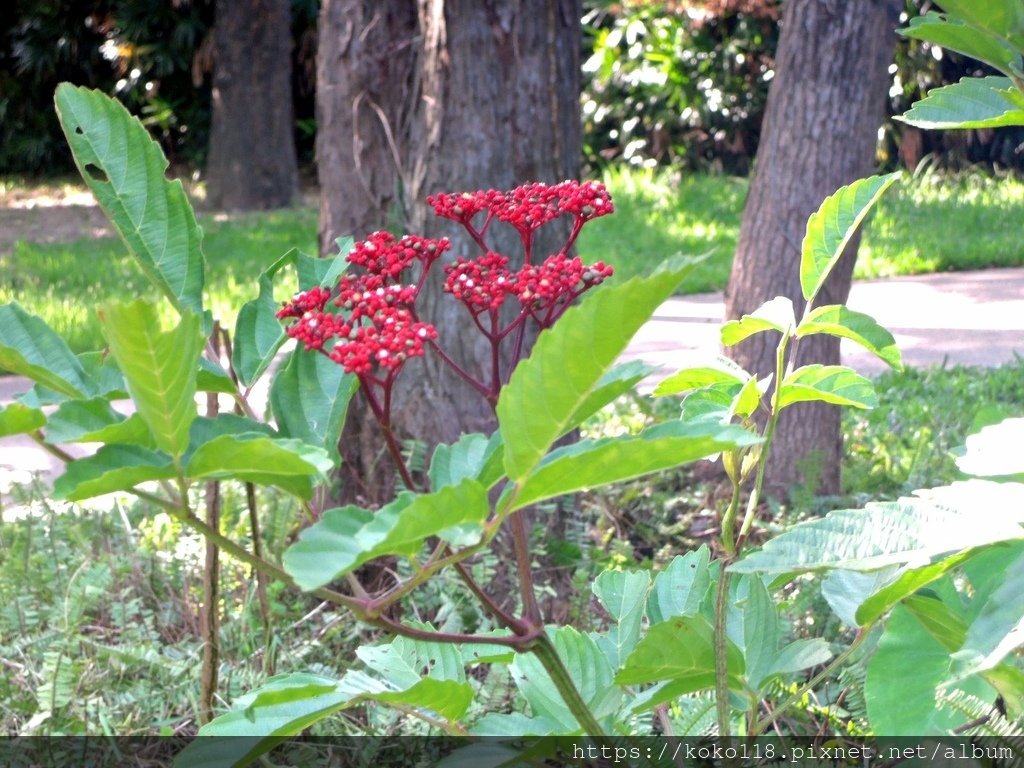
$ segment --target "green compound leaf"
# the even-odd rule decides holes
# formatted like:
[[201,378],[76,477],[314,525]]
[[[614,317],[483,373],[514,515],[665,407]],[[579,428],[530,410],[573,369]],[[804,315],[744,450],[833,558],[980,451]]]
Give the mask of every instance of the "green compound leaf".
[[119,103],[100,92],[64,83],[57,88],[55,99],[57,114],[81,175],[148,278],[181,312],[190,311],[201,317],[204,263],[201,245],[202,235],[180,181],[169,181],[166,177],[168,162],[144,126]]
[[115,491],[128,490],[140,483],[155,480],[167,480],[176,477],[176,470],[170,457],[163,453],[135,446],[105,445],[95,455],[77,460],[67,465],[65,473],[54,481],[54,498],[70,501],[76,501],[101,495]]
[[574,415],[581,412],[602,377],[624,350],[632,337],[694,267],[695,262],[657,272],[652,276],[634,278],[620,285],[606,285],[575,307],[568,310],[555,326],[540,335],[529,358],[521,362],[502,391],[497,407],[498,422],[505,442],[505,472],[514,480],[525,478],[536,466],[557,438],[574,427]]
[[0,437],[5,437],[13,435],[31,433],[47,424],[47,417],[42,411],[36,408],[27,406],[21,403],[15,402],[0,409]]
[[192,454],[185,468],[186,476],[195,479],[229,479],[277,487],[300,498],[309,499],[315,486],[324,482],[333,465],[325,449],[292,439],[275,439],[259,432],[221,435],[199,445]]
[[925,98],[915,103],[911,109],[897,119],[920,128],[929,129],[950,129],[989,128],[1024,125],[1024,97],[1009,78],[989,76],[980,78],[964,78],[957,83],[931,90]]
[[[983,481],[955,485],[966,486],[963,504],[949,498],[942,503],[932,499],[908,497],[895,502],[870,503],[865,508],[835,511],[821,518],[802,523],[768,541],[762,550],[752,553],[730,567],[730,571],[744,573],[763,572],[779,574],[836,569],[872,571],[888,566],[911,564],[915,567],[923,567],[945,556],[1000,542],[1024,539],[1024,484],[1015,489],[1009,484],[990,484]],[[997,504],[975,504],[989,485],[999,486],[1001,501]]]
[[833,404],[867,409],[877,406],[877,397],[872,382],[846,366],[831,366],[812,364],[796,369],[784,379],[780,388],[778,405],[780,409],[799,402],[818,401]]
[[776,331],[787,335],[791,333],[796,323],[792,301],[788,298],[779,296],[766,302],[751,314],[744,315],[738,320],[732,320],[723,324],[720,331],[721,341],[724,346],[732,346],[755,334],[768,331]]
[[636,437],[584,440],[552,451],[521,484],[515,497],[513,509],[518,509],[543,500],[586,489],[591,489],[673,467],[713,455],[725,450],[757,444],[762,438],[735,425],[706,421],[695,423],[672,421],[649,428]]
[[744,385],[751,377],[743,368],[733,361],[723,356],[718,356],[707,365],[685,368],[661,381],[654,390],[654,396],[663,396],[674,395],[691,390],[699,389],[710,385],[726,383]]
[[903,370],[902,359],[892,334],[867,315],[849,309],[843,305],[827,305],[815,309],[801,322],[796,331],[797,338],[817,334],[826,334],[851,340],[873,354],[896,370]]
[[425,540],[431,536],[451,537],[452,532],[463,537],[463,526],[475,528],[483,523],[489,513],[486,488],[475,479],[466,478],[457,485],[444,487],[433,493],[422,495],[404,493],[375,513],[352,505],[328,510],[317,523],[301,532],[298,541],[286,550],[283,557],[284,568],[304,591],[316,589],[350,572],[369,560],[388,554],[411,556],[418,552]]
[[998,34],[988,33],[953,16],[932,11],[924,15],[911,19],[907,27],[898,31],[902,36],[925,41],[979,60],[989,64],[1008,76],[1012,74],[1012,68],[1018,53],[1011,45]]
[[436,447],[432,456],[428,473],[431,489],[436,491],[445,486],[456,485],[466,478],[476,479],[488,489],[502,477],[502,444],[500,432],[495,431],[490,437],[479,433],[464,434],[453,445],[441,444]]
[[679,616],[692,616],[697,614],[711,584],[710,559],[710,551],[705,544],[701,547],[682,556],[676,556],[668,566],[655,577],[653,588],[647,602],[647,614],[652,624],[657,624]]
[[645,600],[651,584],[650,571],[618,571],[604,570],[591,585],[593,592],[615,623],[605,634],[596,638],[597,643],[614,669],[619,668],[639,640]]
[[142,300],[128,304],[108,304],[100,312],[103,331],[140,416],[150,429],[158,448],[178,459],[188,448],[190,427],[197,414],[195,400],[197,372],[203,340],[198,316],[186,311],[181,316],[177,326],[169,330],[162,330],[155,306]]
[[322,355],[310,353],[297,349],[292,352],[287,364],[275,375],[270,391],[270,402],[275,421],[281,434],[326,449],[336,467],[340,460],[338,445],[350,401],[358,389],[358,380],[355,376],[346,374],[341,366]]
[[[621,685],[634,685],[663,682],[667,683],[656,696],[644,702],[644,708],[651,708],[662,702],[684,694],[712,688],[715,684],[714,627],[702,616],[679,616],[651,626],[616,676],[615,682]],[[735,690],[743,690],[744,663],[741,651],[729,640],[727,651],[729,671],[729,687]]]
[[897,173],[861,179],[841,188],[825,200],[819,208],[808,220],[801,250],[800,277],[803,296],[809,303],[816,296],[855,232],[877,200],[901,175]]
[[[585,702],[599,720],[616,713],[622,692],[613,685],[614,671],[593,637],[566,626],[549,633],[559,656]],[[569,711],[546,669],[534,654],[517,654],[510,670],[517,687],[529,704],[533,715],[543,720],[557,723],[562,734],[580,732],[580,725]]]
[[236,319],[234,343],[232,351],[232,365],[242,385],[250,386],[263,374],[286,339],[285,330],[275,315],[281,307],[274,299],[274,282],[280,272],[289,266],[298,274],[297,287],[304,290],[316,286],[331,287],[345,270],[346,263],[341,256],[331,259],[319,259],[304,254],[293,248],[264,270],[258,278],[259,293],[257,297],[243,305]]
[[65,343],[42,319],[28,313],[16,302],[0,305],[0,370],[28,377],[43,386],[69,397],[83,397],[93,393],[95,387],[82,365]]
[[49,418],[46,433],[46,441],[50,444],[88,442],[131,444],[155,447],[151,433],[142,418],[137,414],[126,417],[114,410],[105,398],[94,399],[65,401]]

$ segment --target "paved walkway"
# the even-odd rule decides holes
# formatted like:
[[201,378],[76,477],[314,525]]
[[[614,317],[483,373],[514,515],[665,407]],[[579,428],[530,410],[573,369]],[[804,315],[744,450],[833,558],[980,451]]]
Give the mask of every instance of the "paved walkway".
[[[894,278],[885,280],[856,282],[851,293],[849,307],[868,313],[893,333],[906,363],[911,366],[954,364],[995,366],[1013,361],[1016,355],[1024,356],[1024,268]],[[663,366],[664,374],[718,352],[718,328],[723,315],[722,294],[706,294],[672,299],[665,303],[635,338],[624,357]],[[5,492],[7,479],[23,479],[26,472],[39,472],[50,482],[61,470],[60,463],[23,435],[0,439],[0,492]],[[871,376],[885,370],[885,365],[855,345],[844,341],[842,347],[843,362]],[[0,377],[0,406],[7,403],[30,386],[27,381],[18,377]],[[94,450],[94,446],[76,445],[67,449],[77,456]]]

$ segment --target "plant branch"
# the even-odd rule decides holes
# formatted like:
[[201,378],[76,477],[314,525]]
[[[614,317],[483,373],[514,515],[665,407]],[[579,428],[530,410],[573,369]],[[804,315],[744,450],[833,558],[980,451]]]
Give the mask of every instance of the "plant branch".
[[511,515],[510,522],[512,532],[513,546],[520,586],[520,591],[523,604],[524,618],[528,624],[538,628],[543,625],[543,619],[535,594],[529,545],[529,533],[525,510],[518,510]]
[[715,627],[714,642],[716,711],[719,740],[731,737],[731,708],[729,700],[728,639],[727,629],[728,609],[728,599],[730,576],[726,568],[732,558],[727,557],[719,560],[719,574],[715,602]]
[[530,650],[535,654],[548,673],[567,707],[588,736],[604,736],[603,730],[583,698],[560,658],[554,645],[547,635],[542,630]]
[[860,629],[852,643],[790,697],[776,707],[773,713],[756,721],[749,736],[753,737],[758,735],[773,724],[773,720],[790,707],[800,702],[806,694],[812,690],[841,665],[847,661],[868,636],[871,624]]

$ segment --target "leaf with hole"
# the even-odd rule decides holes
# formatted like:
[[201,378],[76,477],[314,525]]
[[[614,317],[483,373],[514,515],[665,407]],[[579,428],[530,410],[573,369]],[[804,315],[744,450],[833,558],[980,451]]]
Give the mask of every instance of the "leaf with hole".
[[166,178],[168,162],[146,128],[118,102],[98,91],[63,83],[56,90],[55,101],[58,117],[80,173],[147,277],[182,312],[190,311],[201,317],[204,268],[201,232],[180,180],[170,181]]

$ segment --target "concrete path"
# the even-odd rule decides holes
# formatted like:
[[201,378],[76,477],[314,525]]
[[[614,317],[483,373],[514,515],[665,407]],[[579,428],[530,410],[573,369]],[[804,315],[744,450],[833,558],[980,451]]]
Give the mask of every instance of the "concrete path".
[[[1024,356],[1024,268],[955,273],[856,282],[851,293],[849,307],[869,314],[892,332],[907,364],[913,366],[952,364],[996,366],[1013,361],[1016,355]],[[722,294],[708,294],[670,299],[635,338],[623,358],[640,359],[662,367],[661,376],[718,352],[718,328],[723,315]],[[0,493],[6,494],[9,481],[23,481],[28,473],[38,472],[49,482],[62,471],[61,464],[24,435],[0,439]],[[882,373],[885,365],[855,345],[843,341],[843,362],[868,375]],[[29,381],[16,377],[0,377],[0,406],[7,403],[29,388]],[[78,445],[67,447],[76,456],[94,451],[96,446]]]

